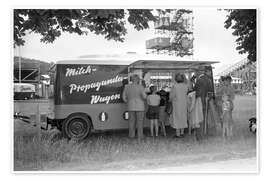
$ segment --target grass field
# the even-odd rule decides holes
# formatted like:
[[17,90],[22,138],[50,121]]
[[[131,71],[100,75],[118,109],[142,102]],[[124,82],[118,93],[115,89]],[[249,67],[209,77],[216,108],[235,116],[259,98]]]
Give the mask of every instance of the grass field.
[[[233,114],[235,125],[233,140],[225,140],[220,137],[220,131],[216,137],[209,137],[200,142],[196,141],[193,137],[188,135],[182,139],[173,139],[174,131],[169,126],[167,129],[168,133],[168,137],[162,137],[154,138],[148,137],[140,143],[135,140],[131,140],[127,137],[128,131],[126,130],[94,134],[88,139],[82,142],[74,142],[63,139],[58,131],[42,132],[41,136],[37,136],[36,130],[28,124],[15,119],[14,134],[14,170],[19,171],[46,170],[50,171],[61,170],[93,170],[97,171],[104,170],[129,170],[150,169],[154,167],[161,167],[181,165],[232,159],[252,157],[256,156],[256,136],[248,131],[248,119],[256,114],[256,96],[237,96],[235,102],[235,109]],[[145,129],[146,136],[149,136],[149,130]]]

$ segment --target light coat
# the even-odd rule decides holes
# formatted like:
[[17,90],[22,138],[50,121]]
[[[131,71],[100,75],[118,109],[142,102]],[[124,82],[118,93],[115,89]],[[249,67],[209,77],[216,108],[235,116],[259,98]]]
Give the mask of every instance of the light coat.
[[147,96],[145,92],[145,90],[143,86],[139,84],[127,84],[124,89],[122,97],[124,101],[125,102],[127,103],[127,107],[128,111],[145,111],[145,100]]
[[184,83],[176,83],[172,88],[170,94],[170,100],[172,101],[173,109],[171,119],[170,117],[172,127],[178,129],[183,128],[187,128],[187,99],[188,85]]

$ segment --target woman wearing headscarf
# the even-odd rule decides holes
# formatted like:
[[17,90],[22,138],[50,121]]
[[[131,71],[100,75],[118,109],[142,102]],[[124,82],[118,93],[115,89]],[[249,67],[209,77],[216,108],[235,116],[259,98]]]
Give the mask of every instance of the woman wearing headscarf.
[[138,139],[142,139],[143,137],[143,125],[145,106],[145,102],[144,102],[146,98],[145,88],[141,85],[139,84],[140,80],[138,75],[136,74],[131,76],[131,82],[133,83],[129,84],[125,85],[125,86],[122,97],[125,103],[126,101],[127,105],[127,108],[129,112],[130,117],[129,120],[129,137],[134,139],[135,135],[135,126],[137,123],[137,133]]
[[172,109],[171,122],[172,127],[176,129],[176,136],[174,137],[183,137],[184,135],[184,128],[187,128],[187,98],[188,86],[185,82],[185,76],[182,74],[179,73],[175,75],[175,80],[176,82],[172,88],[170,94],[170,101],[172,101],[173,111]]

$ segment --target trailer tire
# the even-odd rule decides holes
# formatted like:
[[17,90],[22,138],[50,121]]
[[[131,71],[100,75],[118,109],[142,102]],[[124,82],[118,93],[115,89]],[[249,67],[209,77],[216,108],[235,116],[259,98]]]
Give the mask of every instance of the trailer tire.
[[69,116],[63,121],[62,125],[62,129],[64,136],[70,139],[79,140],[81,140],[85,138],[90,134],[92,126],[91,120],[86,114],[82,113],[76,113]]

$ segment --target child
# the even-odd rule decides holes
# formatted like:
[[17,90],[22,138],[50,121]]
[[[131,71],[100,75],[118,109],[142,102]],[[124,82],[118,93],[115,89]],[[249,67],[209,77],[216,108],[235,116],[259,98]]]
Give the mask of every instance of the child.
[[[231,76],[225,76],[227,77],[221,76],[220,81],[221,79],[221,86],[217,89],[216,96],[216,102],[218,107],[218,111],[221,117],[222,117],[222,111],[223,113],[222,106],[222,96],[223,94],[227,94],[230,101],[233,102],[233,101],[235,97],[234,89],[233,88],[231,84],[232,79]],[[221,129],[223,125],[221,118]]]
[[234,98],[235,98],[235,94],[234,89],[231,83],[232,79],[231,76],[226,76],[225,78],[224,76],[223,85],[219,91],[219,92],[222,96],[224,93],[228,95],[229,100],[233,102]]
[[194,120],[194,116],[193,118],[194,113],[192,112],[194,112],[195,100],[195,91],[191,91],[192,92],[189,92],[187,97],[188,97],[187,106],[188,114],[187,112],[188,127],[188,131],[190,135],[193,128]]
[[148,110],[146,114],[146,116],[150,121],[150,130],[152,138],[154,135],[154,127],[155,129],[155,135],[158,136],[158,132],[159,126],[158,127],[159,112],[160,96],[156,94],[157,90],[156,86],[151,86],[150,89],[151,94],[147,97]]
[[[188,118],[189,130],[189,134],[191,134],[191,130],[193,129],[200,128],[200,124],[203,120],[203,113],[201,99],[200,97],[196,98],[196,92],[194,91],[190,91],[192,92],[188,93]],[[195,130],[194,133],[196,132]]]
[[166,136],[165,122],[168,117],[166,112],[165,109],[168,102],[169,96],[168,98],[168,93],[163,89],[162,89],[156,94],[160,95],[159,113],[159,122],[161,125],[161,129],[163,133],[164,136]]
[[224,93],[222,96],[222,118],[221,116],[223,126],[222,129],[222,133],[223,137],[231,137],[232,135],[232,131],[233,121],[232,116],[233,104],[231,99],[230,99],[228,94]]

